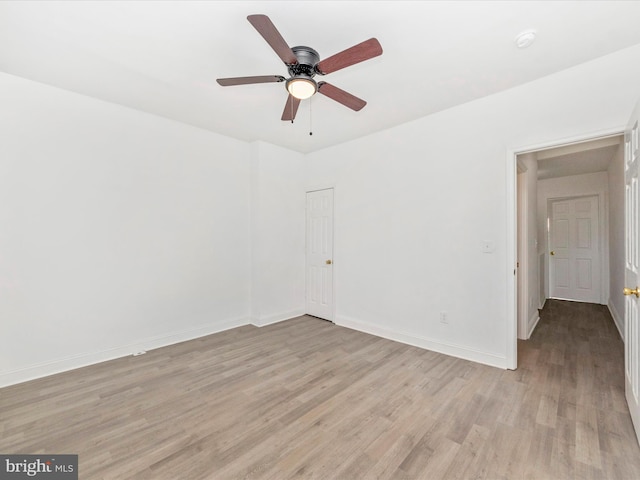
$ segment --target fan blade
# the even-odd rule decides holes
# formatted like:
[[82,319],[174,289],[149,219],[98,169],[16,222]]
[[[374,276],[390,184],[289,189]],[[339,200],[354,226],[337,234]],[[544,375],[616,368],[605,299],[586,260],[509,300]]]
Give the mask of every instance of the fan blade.
[[275,75],[271,75],[269,76],[259,76],[241,77],[225,78],[217,79],[216,82],[222,86],[230,86],[252,84],[264,83],[281,82],[285,80],[285,78],[281,76]]
[[318,82],[318,92],[338,102],[355,111],[360,111],[366,104],[367,102],[337,87],[325,82]]
[[281,120],[286,121],[293,121],[295,117],[300,103],[300,99],[298,99],[289,94],[284,110],[282,115]]
[[382,54],[382,47],[376,38],[372,38],[345,50],[319,62],[316,66],[316,71],[321,74],[324,75],[367,60]]
[[293,65],[298,63],[296,56],[269,18],[266,15],[258,14],[256,15],[249,15],[247,19],[268,43],[285,64],[289,65]]

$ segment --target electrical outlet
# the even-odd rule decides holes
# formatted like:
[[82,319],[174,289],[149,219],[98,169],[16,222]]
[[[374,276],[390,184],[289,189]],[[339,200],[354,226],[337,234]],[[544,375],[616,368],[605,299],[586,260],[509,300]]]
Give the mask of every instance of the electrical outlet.
[[482,244],[482,252],[492,254],[495,250],[495,243],[491,241],[483,241]]
[[440,312],[440,323],[444,324],[448,324],[449,322],[448,316],[446,312]]

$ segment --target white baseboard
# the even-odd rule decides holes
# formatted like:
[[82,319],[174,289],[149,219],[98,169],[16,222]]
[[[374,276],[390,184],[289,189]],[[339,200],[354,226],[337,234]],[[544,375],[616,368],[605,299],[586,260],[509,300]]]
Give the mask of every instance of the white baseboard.
[[466,347],[435,341],[422,337],[398,331],[388,329],[379,326],[342,316],[338,316],[335,323],[337,325],[391,340],[444,354],[471,361],[505,369],[507,368],[507,361],[506,357],[470,349]]
[[611,314],[620,336],[623,341],[625,340],[624,335],[624,320],[622,316],[618,312],[610,299],[607,305],[609,310]]
[[535,310],[532,315],[528,322],[528,330],[526,340],[528,340],[531,336],[537,325],[540,319],[538,310]]
[[282,313],[274,314],[262,317],[252,317],[250,321],[251,324],[258,327],[262,327],[273,324],[277,323],[297,317],[304,315],[305,313],[304,309],[297,309],[291,311]]
[[0,373],[0,388],[20,383],[111,360],[134,354],[142,350],[146,351],[194,339],[249,324],[248,318],[236,318],[214,323],[139,340],[133,343],[119,346],[95,352],[74,355],[50,361],[32,365],[18,369]]

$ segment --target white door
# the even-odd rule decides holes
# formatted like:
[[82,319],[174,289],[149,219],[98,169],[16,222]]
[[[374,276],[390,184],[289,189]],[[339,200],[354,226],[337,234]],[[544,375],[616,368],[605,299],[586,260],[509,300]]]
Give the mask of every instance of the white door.
[[306,314],[333,321],[333,189],[307,192],[306,213]]
[[549,226],[549,247],[550,297],[552,298],[594,303],[601,303],[601,297],[598,196],[590,196],[552,201],[550,205]]
[[638,319],[639,311],[638,289],[640,285],[639,230],[639,220],[640,210],[639,206],[638,175],[640,162],[638,132],[638,121],[640,117],[640,101],[636,106],[625,134],[625,227],[626,231],[625,278],[625,339],[625,394],[637,436],[640,442],[640,410],[639,391],[640,375],[638,351],[640,342],[639,337]]

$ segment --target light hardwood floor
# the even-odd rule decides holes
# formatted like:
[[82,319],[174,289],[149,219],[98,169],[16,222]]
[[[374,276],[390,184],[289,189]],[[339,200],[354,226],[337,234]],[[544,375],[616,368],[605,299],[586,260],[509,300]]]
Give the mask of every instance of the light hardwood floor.
[[149,352],[142,356],[125,358],[10,387],[0,390],[0,453],[78,453],[80,479],[289,479],[548,479],[640,479],[640,454],[623,393],[623,345],[605,306],[548,301],[532,340],[519,343],[519,368],[515,371],[500,370],[352,331],[306,316],[263,328],[248,326]]

